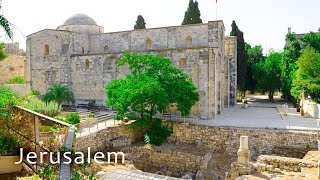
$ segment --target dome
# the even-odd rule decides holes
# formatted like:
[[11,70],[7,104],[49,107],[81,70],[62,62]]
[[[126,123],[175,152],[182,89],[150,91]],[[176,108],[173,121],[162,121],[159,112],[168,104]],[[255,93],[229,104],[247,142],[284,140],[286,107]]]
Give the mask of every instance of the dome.
[[87,15],[83,14],[76,14],[72,16],[67,19],[64,23],[64,25],[97,25],[97,24],[94,19],[93,19]]

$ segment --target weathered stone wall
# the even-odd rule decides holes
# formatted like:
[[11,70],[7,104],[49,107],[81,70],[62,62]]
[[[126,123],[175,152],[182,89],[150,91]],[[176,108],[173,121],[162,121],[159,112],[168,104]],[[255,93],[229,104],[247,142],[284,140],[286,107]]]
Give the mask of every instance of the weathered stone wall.
[[19,43],[17,42],[13,42],[15,43],[6,43],[5,46],[5,51],[7,54],[11,54],[20,55]]
[[17,95],[22,97],[28,95],[28,94],[31,90],[29,85],[27,84],[4,84],[5,87],[9,88]]
[[233,106],[237,103],[237,38],[233,36],[228,36],[224,39],[226,39],[225,46],[226,56],[227,60],[225,60],[229,63],[228,68],[229,74],[228,72],[229,80],[230,82],[228,83],[229,87],[229,103],[232,107]]
[[212,127],[196,125],[186,125],[175,123],[169,123],[172,128],[173,133],[169,139],[175,139],[181,142],[192,143],[197,140],[202,142],[202,145],[206,146],[215,150],[223,149],[227,152],[232,156],[235,156],[239,148],[239,140],[241,135],[249,136],[249,148],[251,152],[251,158],[256,159],[259,155],[266,154],[272,154],[274,148],[279,147],[303,148],[317,149],[317,140],[316,133],[306,132],[299,132],[280,130],[268,130],[252,129],[252,130],[236,128],[216,127]]
[[2,61],[0,61],[0,84],[2,84],[6,83],[6,81],[16,76],[19,76],[24,77],[24,65],[26,58],[26,57],[18,55],[12,54],[10,54],[7,58]]
[[[208,166],[208,163],[212,156],[212,152],[207,152],[203,154],[201,153],[196,153],[184,152],[181,150],[172,150],[170,149],[162,150],[154,148],[150,148],[134,146],[129,147],[121,148],[121,152],[125,152],[130,160],[132,161],[136,168],[147,171],[151,171],[155,169],[159,171],[164,171],[166,175],[170,176],[180,171],[196,173],[198,170],[207,170]],[[171,174],[167,174],[168,171]]]
[[[74,92],[77,104],[87,103],[91,100],[96,100],[97,105],[104,105],[106,100],[104,86],[114,79],[124,77],[128,70],[125,68],[117,68],[115,64],[122,56],[124,52],[141,53],[151,53],[163,57],[167,57],[172,59],[174,65],[180,68],[192,77],[194,84],[198,87],[200,95],[200,100],[192,109],[192,115],[208,119],[213,118],[225,108],[229,107],[230,87],[236,87],[229,84],[234,82],[229,74],[236,69],[229,67],[230,58],[225,58],[225,29],[222,21],[211,21],[206,24],[200,24],[168,27],[109,33],[102,33],[102,27],[94,25],[75,25],[61,26],[56,30],[45,30],[29,35],[27,41],[27,49],[26,78],[32,89],[36,89],[43,93],[50,85],[57,83],[67,84]],[[229,51],[233,50],[236,54],[236,49],[230,47]]]
[[129,142],[133,142],[137,139],[138,139],[143,136],[142,135],[133,133],[134,132],[125,125],[119,125],[121,126],[109,127],[107,128],[91,134],[85,136],[77,137],[74,142],[74,147],[75,151],[83,152],[87,153],[88,147],[90,147],[92,153],[100,151],[103,152],[110,150],[113,140],[121,138],[126,138]]

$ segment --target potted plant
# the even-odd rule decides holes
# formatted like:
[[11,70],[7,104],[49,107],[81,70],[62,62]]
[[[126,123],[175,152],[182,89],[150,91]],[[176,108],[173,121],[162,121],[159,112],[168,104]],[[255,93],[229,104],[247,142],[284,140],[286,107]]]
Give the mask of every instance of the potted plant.
[[19,143],[14,136],[8,136],[2,135],[0,138],[0,174],[12,173],[21,171],[22,167],[22,163],[18,164],[15,164],[15,162],[19,162],[20,160],[19,151],[20,145]]

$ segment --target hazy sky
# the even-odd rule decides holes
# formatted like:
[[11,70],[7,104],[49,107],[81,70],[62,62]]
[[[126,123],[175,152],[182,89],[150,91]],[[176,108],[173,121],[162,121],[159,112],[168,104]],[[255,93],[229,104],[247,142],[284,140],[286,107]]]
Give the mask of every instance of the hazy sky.
[[[189,0],[115,0],[111,1],[103,0],[12,0],[2,0],[3,12],[6,17],[14,26],[14,41],[20,42],[20,48],[25,49],[26,36],[43,29],[55,29],[65,21],[70,16],[77,13],[84,13],[95,19],[97,23],[105,28],[105,32],[109,32],[129,30],[133,29],[138,14],[142,14],[145,19],[147,28],[160,27],[176,25],[180,25],[187,7]],[[252,45],[262,45],[267,50],[272,48],[278,50],[282,49],[284,45],[284,38],[287,31],[288,27],[292,27],[292,31],[299,33],[303,33],[311,31],[317,31],[320,26],[320,0],[218,0],[218,19],[223,19],[226,29],[226,36],[230,33],[232,20],[235,20],[239,28],[244,32],[245,40]],[[207,22],[216,19],[216,9],[215,0],[198,0],[203,22]],[[2,37],[1,40],[8,42],[8,39]],[[0,35],[5,35],[1,31]]]

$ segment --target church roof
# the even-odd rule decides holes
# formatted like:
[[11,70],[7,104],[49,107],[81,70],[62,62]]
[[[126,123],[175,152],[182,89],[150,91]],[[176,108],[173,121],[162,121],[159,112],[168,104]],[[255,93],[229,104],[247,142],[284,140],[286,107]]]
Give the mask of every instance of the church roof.
[[85,14],[76,14],[72,16],[67,19],[64,23],[64,25],[97,25],[97,24],[94,19],[93,19],[87,15]]

